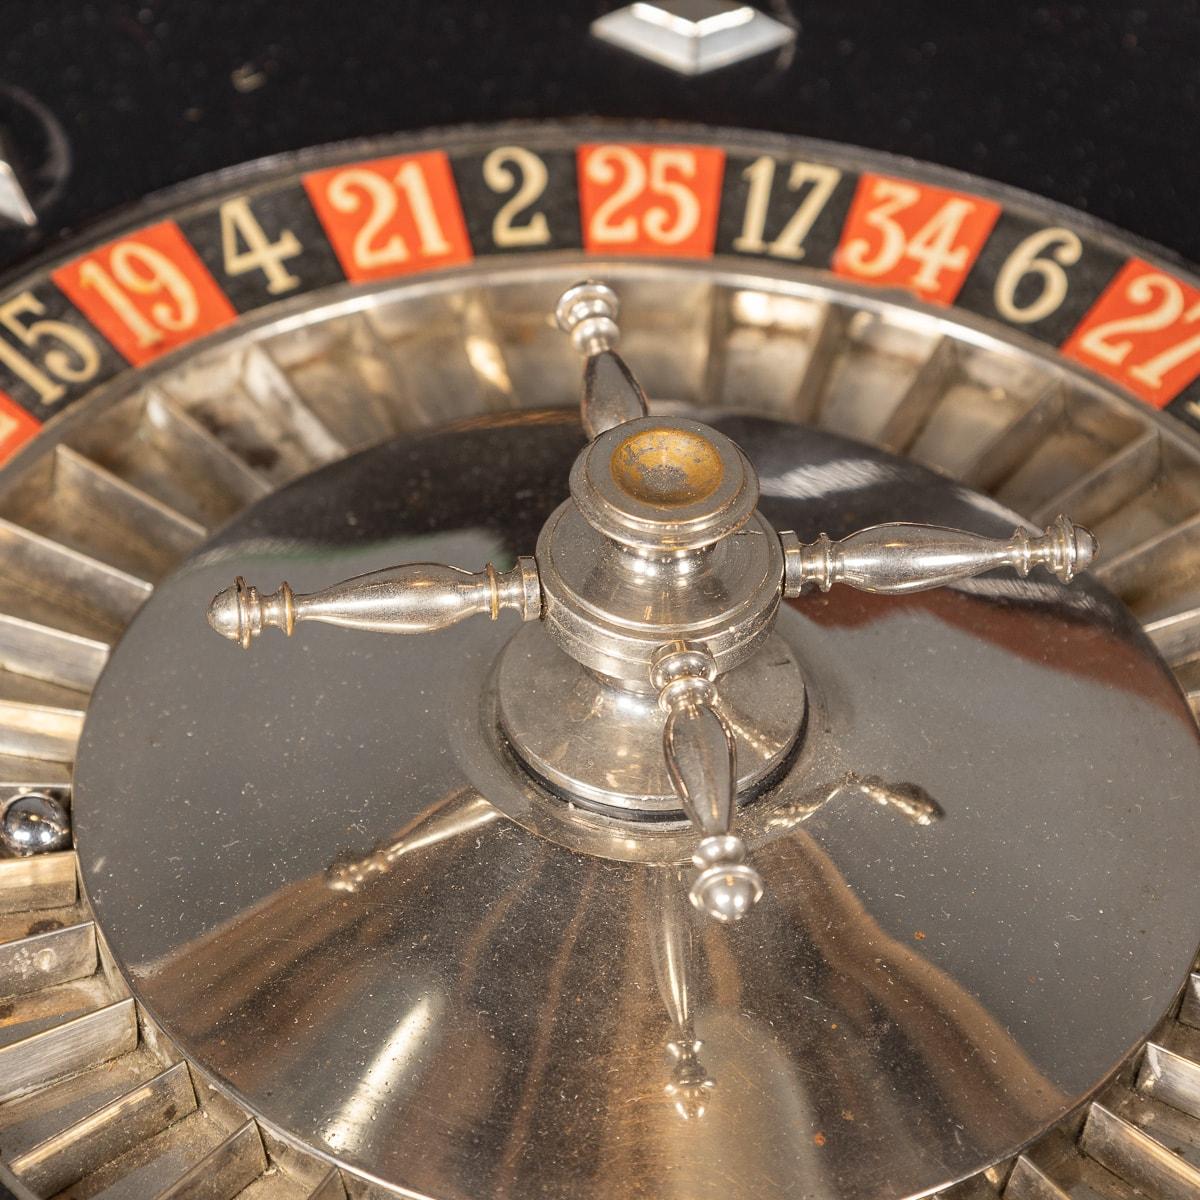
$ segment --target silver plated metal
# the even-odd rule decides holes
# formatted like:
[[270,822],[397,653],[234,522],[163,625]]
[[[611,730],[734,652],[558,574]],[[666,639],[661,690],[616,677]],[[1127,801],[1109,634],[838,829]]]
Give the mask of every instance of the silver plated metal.
[[[501,576],[490,563],[477,575],[426,562],[386,568],[298,598],[287,582],[265,599],[240,577],[208,604],[209,626],[244,648],[269,624],[291,635],[298,620],[308,619],[370,632],[428,633],[486,611],[494,621],[504,607],[516,608],[526,620],[543,620],[550,637],[568,657],[604,677],[593,687],[582,747],[556,743],[557,721],[547,748],[541,713],[531,718],[521,699],[532,681],[511,669],[499,677],[499,688],[516,694],[503,728],[520,760],[568,796],[635,812],[657,811],[656,772],[628,750],[644,738],[630,731],[632,709],[649,685],[666,715],[662,741],[665,771],[683,811],[701,836],[692,858],[699,873],[688,891],[695,906],[721,922],[741,919],[763,895],[763,881],[747,862],[746,844],[731,830],[741,773],[737,765],[738,737],[717,703],[716,678],[731,667],[760,659],[782,596],[796,595],[811,580],[827,591],[837,581],[867,591],[901,593],[938,586],[1003,565],[1015,565],[1022,575],[1043,562],[1065,583],[1096,554],[1095,537],[1060,516],[1054,527],[1033,542],[1020,528],[1007,543],[992,543],[964,531],[898,523],[864,530],[835,545],[825,534],[808,547],[791,534],[777,535],[757,512],[758,484],[754,470],[735,443],[710,426],[682,417],[648,417],[644,395],[613,347],[618,337],[616,293],[602,283],[586,281],[564,291],[555,309],[558,326],[587,358],[580,418],[591,440],[571,467],[570,497],[544,525],[536,553]],[[771,722],[766,691],[753,696],[742,738],[764,742],[760,729]],[[542,655],[539,664],[565,692],[574,688],[577,673],[565,658]],[[616,794],[615,772],[603,765],[596,779],[596,744],[621,761],[622,792]],[[601,358],[629,385],[613,394],[610,379],[592,370]],[[627,703],[605,704],[608,689],[627,693]],[[789,751],[801,728],[796,721],[781,749]]]
[[7,803],[0,818],[0,842],[12,853],[22,856],[58,851],[68,847],[71,842],[71,824],[66,809],[56,798],[46,792],[30,791],[16,796]]
[[29,229],[38,225],[38,219],[23,182],[6,135],[0,130],[0,223],[20,226]]
[[[99,569],[107,562],[142,574],[148,545],[170,533],[155,549],[155,572],[169,570],[186,550],[176,532],[196,541],[261,492],[315,466],[295,450],[311,406],[347,448],[360,448],[402,429],[484,412],[557,402],[573,388],[567,339],[554,337],[544,318],[559,290],[588,267],[563,253],[485,257],[460,270],[403,276],[385,283],[291,296],[161,360],[90,388],[70,388],[73,401],[3,473],[7,541],[25,525],[41,535],[30,578],[10,579],[4,602],[6,620],[23,616],[4,636],[7,686],[4,722],[9,735],[42,718],[39,705],[64,701],[26,686],[22,671],[39,679],[62,679],[85,694],[65,703],[81,722],[87,692],[134,605],[125,602],[129,581]],[[1200,442],[1169,413],[1156,411],[1024,335],[958,309],[914,304],[897,291],[864,289],[799,264],[720,255],[701,262],[631,259],[605,261],[605,277],[620,284],[630,321],[629,355],[655,393],[682,403],[768,412],[882,445],[997,497],[1040,529],[1064,508],[1093,525],[1106,548],[1102,577],[1134,610],[1200,713],[1200,679],[1196,658],[1196,532],[1192,485]],[[963,183],[927,168],[827,146],[722,131],[712,137],[731,154],[776,156],[778,165],[833,162],[844,171],[894,174],[957,189]],[[541,127],[437,135],[431,144],[483,154],[500,145],[526,145],[539,154],[586,141],[705,140],[700,130],[607,126],[574,131]],[[1103,1165],[1126,1180],[1144,1180],[1140,1150],[1166,1135],[1162,1105],[1140,1103],[1127,1070],[1100,1099],[1126,1120],[1122,1153],[1106,1155]],[[47,637],[64,616],[55,612],[56,587],[46,588],[42,570],[61,542],[98,559],[72,585],[72,602],[116,612],[109,631],[69,626],[94,641]],[[790,461],[777,462],[763,504],[781,528],[794,518],[773,508],[772,492],[834,483],[839,504],[855,505],[860,490],[889,488],[888,468],[853,456],[795,480]],[[904,812],[892,799],[923,794],[894,776],[847,774],[844,785],[822,774],[816,807],[857,806],[887,822]],[[54,1053],[6,1050],[5,1062],[39,1090],[6,1109],[6,1124],[42,1102],[75,1022],[38,1042]],[[59,906],[73,903],[75,855],[62,853],[7,862],[5,900],[24,894],[22,881],[55,879]],[[1010,1195],[1053,1179],[1064,1192],[1079,1188],[1078,1167],[1097,1167],[1072,1155],[1060,1164],[1046,1143],[1018,1162],[1008,1185]],[[581,849],[604,823],[575,809],[525,805],[520,818]],[[1098,233],[1093,222],[976,180],[968,189],[1019,210],[1037,228],[1053,226]],[[70,763],[5,760],[7,787],[50,787],[54,795],[69,795]],[[179,217],[193,200],[208,204],[286,167],[280,165],[199,184],[172,197],[171,212]],[[971,527],[969,516],[912,510],[905,479],[897,476],[890,505],[876,499],[856,523],[898,514]],[[794,823],[803,796],[784,806],[764,796],[741,809],[738,826],[752,841],[766,820]],[[686,834],[643,832],[632,846],[613,825],[606,846],[633,855],[686,842]],[[1096,970],[1123,979],[1131,995],[1140,981],[1138,961],[1117,955]],[[278,1176],[279,1147],[264,1129],[275,1170],[250,1190],[291,1191],[295,1182]],[[1137,1086],[1175,1105],[1168,1088],[1150,1082],[1159,1065],[1151,1045]],[[1000,579],[961,584],[961,589],[1057,586],[1039,572],[1027,582]],[[104,1013],[85,1049],[75,1041],[76,1066],[100,1061],[98,1034],[112,1024]],[[697,1056],[703,1076],[720,1090],[728,1078],[703,1043]],[[264,734],[263,755],[295,752],[277,720]],[[818,513],[799,530],[806,541],[824,527],[834,537],[852,532],[854,522],[835,527]],[[149,495],[121,489],[122,479],[180,510],[166,526],[147,503]],[[417,850],[424,832],[381,837],[379,849]],[[123,1002],[125,1041],[148,1016],[143,1005]],[[1191,1166],[1154,1142],[1179,1188]],[[1094,868],[1108,872],[1125,849],[1114,837],[1108,853],[1093,852]],[[690,993],[696,1010],[703,1011],[704,938],[697,938],[700,971]],[[513,777],[497,769],[489,778],[490,795],[516,793]],[[361,148],[359,155],[406,153],[417,146],[393,141]],[[1136,256],[1145,248],[1100,230],[1113,253]],[[43,264],[32,264],[10,292],[39,286]],[[977,297],[991,297],[994,263],[982,263]],[[688,911],[681,882],[672,867],[663,871],[674,898]],[[100,1069],[100,1076],[120,1076],[144,1049]],[[532,546],[537,529],[517,523],[513,547]],[[314,587],[308,563],[289,560],[286,571]],[[292,511],[305,516],[275,528],[308,530],[301,496]],[[400,459],[398,469],[420,489],[425,475]],[[95,246],[86,236],[61,252],[71,258]],[[256,696],[266,712],[280,712],[269,687]],[[1170,1135],[1197,1140],[1179,1113]],[[813,706],[815,738],[824,724],[823,696]],[[250,488],[242,458],[267,478]],[[950,1194],[991,1190],[979,1177]],[[376,1190],[362,1179],[347,1179],[349,1194]],[[448,558],[474,567],[497,555],[487,550],[480,557]],[[662,857],[686,865],[688,845],[682,845]],[[411,557],[436,554],[414,534]],[[736,434],[762,463],[765,446]],[[183,846],[175,869],[188,871],[192,849]],[[308,159],[308,166],[339,161],[336,151]],[[1163,844],[1179,840],[1180,829],[1158,828]],[[1086,1019],[1076,1032],[1083,1052],[1092,1027]],[[455,643],[462,629],[432,636],[439,644]],[[260,831],[265,818],[251,808],[243,817]],[[1193,275],[1158,259],[1159,266],[1194,283]],[[444,515],[453,522],[463,516],[448,497]],[[260,370],[268,358],[280,368],[270,381]],[[310,653],[306,640],[290,644],[298,659]],[[1156,1037],[1186,1035],[1188,1029],[1174,1024]],[[204,1127],[210,1124],[212,1105],[201,1095]],[[1156,917],[1188,922],[1188,909]],[[659,1081],[676,1060],[668,1046]],[[430,838],[446,831],[430,813]],[[199,1086],[205,1070],[193,1061],[189,1068]],[[124,222],[125,233],[146,219],[144,213]],[[1077,1001],[1085,1011],[1093,1002],[1090,988]],[[75,736],[56,755],[73,756]],[[242,704],[235,687],[223,703]],[[122,983],[112,972],[109,981],[120,997]],[[390,655],[397,647],[375,646],[374,653]],[[1017,1074],[998,1086],[1021,1087]],[[873,1199],[885,1191],[873,1185],[865,1194]],[[39,906],[50,902],[38,881]],[[268,580],[283,564],[267,563]],[[1183,1015],[1195,1025],[1196,1004]],[[0,1168],[11,1189],[25,1192]],[[1008,1170],[989,1172],[994,1185]],[[820,602],[809,590],[802,605]],[[386,878],[372,872],[366,887]],[[142,1165],[140,1153],[121,1160]],[[1028,845],[1039,847],[1035,826]],[[405,675],[403,686],[423,686]]]
[[[901,593],[935,587],[1006,564],[1024,574],[1041,562],[1068,583],[1097,553],[1094,536],[1060,516],[1055,526],[1033,542],[1020,528],[1007,543],[993,543],[961,530],[898,523],[861,531],[836,545],[825,535],[806,547],[792,534],[778,535],[756,510],[759,493],[756,472],[736,444],[711,426],[683,417],[649,417],[642,391],[616,352],[618,301],[612,289],[594,280],[568,287],[556,304],[557,324],[587,358],[580,419],[591,440],[570,469],[570,497],[543,526],[536,553],[500,577],[490,563],[476,576],[437,564],[407,564],[347,580],[321,593],[297,597],[287,582],[265,599],[241,578],[211,601],[207,612],[212,629],[244,647],[268,624],[292,633],[297,620],[308,619],[371,632],[430,633],[486,610],[495,621],[503,607],[515,607],[526,620],[540,620],[564,654],[606,680],[586,690],[592,701],[580,746],[560,745],[561,722],[552,721],[549,746],[539,713],[531,720],[522,698],[533,682],[512,669],[500,675],[499,690],[516,693],[504,729],[519,759],[571,797],[641,813],[657,811],[656,771],[628,750],[644,738],[630,734],[630,717],[641,693],[652,687],[666,716],[662,742],[666,772],[680,805],[702,837],[692,858],[699,873],[688,893],[698,908],[723,923],[742,918],[764,890],[732,825],[741,773],[737,765],[738,737],[717,703],[716,678],[736,666],[761,658],[781,601],[813,580],[826,592],[837,581],[867,591]],[[767,690],[747,704],[743,740],[767,742],[759,730],[773,722]],[[539,664],[562,696],[575,688],[577,673],[566,658],[542,655]],[[623,763],[596,775],[597,743]],[[607,704],[606,689],[628,692],[627,703]],[[599,359],[608,363],[618,382],[593,370]],[[801,727],[797,719],[781,749],[789,750]]]
[[795,30],[752,6],[727,0],[640,0],[592,22],[592,33],[596,37],[684,75],[699,75],[788,46],[796,36]]
[[826,592],[837,582],[872,593],[898,595],[942,586],[1002,567],[1012,567],[1024,578],[1036,566],[1043,566],[1065,584],[1090,565],[1097,552],[1096,539],[1091,532],[1061,516],[1037,538],[1023,528],[1016,529],[1008,540],[988,539],[959,530],[900,523],[888,523],[857,532],[835,543],[824,534],[808,546],[801,543],[793,531],[780,533],[785,555],[784,596],[798,596],[806,584],[813,583]]
[[291,637],[298,622],[315,621],[345,629],[392,633],[435,632],[475,614],[486,614],[494,621],[506,608],[518,611],[524,620],[538,620],[541,612],[536,562],[522,557],[512,569],[500,573],[489,563],[483,571],[474,574],[439,564],[413,563],[370,573],[316,593],[296,595],[285,580],[276,592],[263,596],[239,576],[233,586],[222,591],[208,604],[208,623],[215,632],[247,649],[266,627],[275,627]]
[[[685,901],[695,837],[652,821],[614,821],[575,808],[496,758],[487,774],[467,730],[490,755],[478,696],[513,634],[540,631],[510,612],[414,638],[381,638],[314,625],[299,639],[260,639],[253,654],[220,653],[198,610],[233,570],[305,579],[312,590],[407,559],[510,563],[563,498],[564,471],[579,449],[578,418],[531,413],[402,439],[320,471],[248,512],[156,590],[116,649],[94,697],[79,751],[73,808],[84,884],[106,941],[139,998],[186,1052],[270,1125],[357,1171],[424,1196],[493,1195],[726,1197],[732,1169],[755,1200],[810,1192],[894,1198],[930,1194],[1011,1154],[1086,1099],[1177,994],[1200,919],[1189,831],[1200,747],[1187,704],[1127,613],[1086,573],[1073,583],[1001,573],[899,598],[816,588],[782,605],[774,630],[803,668],[810,715],[796,755],[734,822],[769,890],[743,921],[719,929]],[[1017,519],[943,479],[849,441],[760,419],[722,417],[715,426],[743,448],[762,481],[761,510],[774,526],[838,538],[894,514],[1007,539]],[[691,949],[685,971],[664,972],[659,885],[675,889]],[[412,491],[414,468],[468,481],[471,492]],[[347,863],[372,859],[354,890],[333,886]],[[822,500],[819,481],[876,481]]]
[[570,336],[574,348],[587,358],[580,416],[587,434],[592,439],[615,425],[647,415],[648,403],[645,393],[622,358],[613,352],[619,341],[618,315],[619,301],[616,292],[606,284],[589,280],[570,287],[561,295],[556,306],[556,318],[559,329]]
[[651,681],[658,690],[658,703],[667,715],[663,731],[663,749],[669,776],[691,822],[704,834],[692,857],[699,873],[689,886],[689,898],[696,908],[724,923],[742,919],[761,898],[764,890],[761,876],[748,863],[745,842],[729,831],[735,810],[738,774],[736,734],[717,706],[717,663],[704,648],[674,641],[661,647],[651,663]]
[[[663,749],[663,714],[654,691],[634,692],[581,665],[563,651],[536,626],[520,628],[505,648],[496,671],[496,721],[526,768],[551,789],[580,805],[616,815],[664,820],[680,817],[680,798],[671,781]],[[801,670],[786,642],[772,634],[763,653],[723,674],[717,703],[737,742],[737,790],[741,803],[751,799],[785,764],[805,719],[806,694]]]
[[779,540],[761,514],[755,513],[744,528],[716,544],[691,551],[651,555],[631,553],[590,525],[577,505],[567,503],[552,514],[539,538],[536,555],[543,592],[543,621],[547,634],[571,657],[632,689],[648,690],[650,664],[655,651],[670,637],[703,643],[716,660],[722,674],[750,658],[768,636],[780,600],[783,558]]

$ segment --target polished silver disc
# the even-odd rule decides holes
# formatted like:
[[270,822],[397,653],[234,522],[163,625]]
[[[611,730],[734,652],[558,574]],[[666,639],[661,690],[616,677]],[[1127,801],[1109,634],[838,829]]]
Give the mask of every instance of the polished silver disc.
[[[109,946],[139,999],[188,1054],[266,1124],[361,1173],[431,1196],[921,1196],[1011,1156],[1091,1096],[1173,999],[1199,922],[1192,795],[1200,750],[1188,705],[1134,620],[1100,585],[992,576],[943,591],[896,598],[848,592],[793,600],[776,628],[805,673],[809,710],[803,742],[781,780],[744,808],[738,823],[771,890],[740,925],[718,929],[673,900],[685,854],[677,833],[577,811],[506,761],[485,688],[515,623],[472,623],[416,640],[316,629],[242,653],[214,642],[201,614],[232,568],[313,588],[402,559],[439,559],[472,568],[524,554],[562,493],[581,436],[571,417],[533,412],[403,437],[323,469],[253,506],[155,591],[120,643],[94,695],[78,756],[73,814],[84,883]],[[746,450],[761,476],[765,516],[808,537],[900,517],[1007,535],[1018,518],[994,502],[875,449],[765,419],[726,417],[716,423]]]

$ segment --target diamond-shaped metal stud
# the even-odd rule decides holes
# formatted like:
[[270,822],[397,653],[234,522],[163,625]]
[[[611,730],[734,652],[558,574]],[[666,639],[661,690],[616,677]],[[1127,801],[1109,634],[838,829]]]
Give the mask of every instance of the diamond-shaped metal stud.
[[640,0],[594,21],[590,29],[595,37],[685,75],[698,75],[781,48],[795,39],[795,30],[748,5],[725,0]]
[[38,220],[17,171],[14,160],[8,149],[4,136],[0,132],[0,225],[17,225],[30,228],[37,224]]

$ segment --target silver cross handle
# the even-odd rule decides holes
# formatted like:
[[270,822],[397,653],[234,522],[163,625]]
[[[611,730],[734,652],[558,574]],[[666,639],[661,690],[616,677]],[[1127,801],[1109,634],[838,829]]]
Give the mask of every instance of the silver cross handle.
[[470,573],[451,566],[425,563],[404,564],[348,579],[316,593],[297,595],[285,580],[275,592],[264,595],[240,576],[212,600],[207,611],[208,623],[218,634],[248,649],[252,640],[270,626],[291,636],[298,622],[314,621],[363,632],[418,633],[438,631],[476,614],[487,614],[495,621],[503,609],[517,610],[525,620],[536,620],[542,615],[536,565],[532,558],[520,558],[512,569],[498,573],[490,562],[482,572]]
[[[797,597],[809,583],[826,592],[837,583],[875,593],[898,594],[938,587],[1004,566],[1024,576],[1040,565],[1066,584],[1089,565],[1098,550],[1092,533],[1061,516],[1039,536],[1018,528],[1006,539],[922,524],[884,524],[833,541],[824,534],[805,544],[791,531],[776,534],[757,510],[757,477],[742,452],[716,429],[681,418],[649,418],[644,393],[614,348],[618,337],[616,295],[602,283],[584,282],[564,292],[555,311],[560,326],[586,358],[581,418],[591,440],[571,470],[571,500],[550,517],[538,542],[538,557],[520,557],[508,571],[490,565],[475,573],[430,563],[406,564],[366,574],[310,594],[298,594],[286,583],[265,596],[240,577],[211,601],[207,617],[214,631],[244,647],[270,626],[289,635],[304,620],[369,632],[420,633],[441,630],[470,616],[515,611],[527,622],[540,620],[572,668],[591,670],[594,685],[643,694],[649,681],[664,712],[662,748],[670,784],[698,835],[689,894],[695,906],[721,922],[743,918],[763,894],[763,884],[733,826],[737,808],[737,738],[722,715],[718,692],[721,673],[749,659],[770,633],[781,599]],[[751,528],[763,536],[737,542],[742,568],[763,582],[714,626],[710,598],[739,592],[735,581],[720,576],[722,558],[707,553],[717,542]],[[700,613],[707,623],[703,642],[686,640]],[[561,562],[584,564],[582,574],[566,581]],[[748,569],[745,554],[759,556]],[[703,600],[693,612],[693,593]]]
[[716,663],[705,648],[675,641],[661,647],[652,664],[651,681],[658,690],[659,704],[667,713],[663,734],[664,753],[672,784],[693,826],[703,835],[692,857],[698,873],[689,887],[689,899],[698,909],[725,923],[741,919],[761,897],[764,889],[760,874],[746,862],[747,850],[743,840],[730,831],[736,800],[736,739],[717,707]]
[[[274,593],[264,594],[241,577],[211,600],[207,621],[217,633],[246,647],[269,626],[291,635],[299,622],[313,621],[359,631],[393,633],[436,632],[478,613],[497,619],[502,610],[517,610],[526,622],[541,618],[541,603],[536,559],[521,556],[514,567],[501,573],[490,564],[474,574],[452,566],[428,563],[404,564],[348,579],[316,593],[298,595],[286,581]],[[1061,516],[1039,536],[1017,528],[1010,539],[995,539],[965,531],[916,523],[892,523],[866,528],[836,542],[823,535],[810,544],[801,543],[792,530],[779,534],[784,553],[783,597],[798,597],[809,582],[826,592],[836,583],[877,594],[902,594],[935,588],[1006,566],[1026,577],[1034,566],[1042,566],[1066,583],[1091,563],[1098,549],[1093,533]]]
[[784,597],[796,597],[810,581],[827,593],[835,582],[878,594],[903,594],[942,586],[1001,567],[1013,567],[1024,578],[1034,566],[1043,566],[1066,584],[1091,563],[1098,550],[1093,533],[1061,515],[1037,537],[1018,527],[1010,539],[995,539],[955,529],[916,523],[889,523],[861,530],[835,542],[822,533],[816,541],[803,545],[793,531],[780,533],[785,555]]
[[597,281],[586,281],[570,288],[561,296],[556,307],[556,318],[560,329],[570,337],[575,348],[585,356],[584,384],[581,402],[581,419],[588,437],[594,438],[609,428],[648,415],[648,403],[644,392],[626,363],[614,350],[620,337],[616,320],[619,313],[619,300],[612,289]]

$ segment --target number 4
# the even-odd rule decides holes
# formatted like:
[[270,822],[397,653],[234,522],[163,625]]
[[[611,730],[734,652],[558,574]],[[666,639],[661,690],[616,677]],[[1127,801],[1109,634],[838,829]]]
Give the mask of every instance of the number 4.
[[220,226],[224,271],[231,276],[238,276],[253,270],[261,270],[267,281],[267,291],[272,295],[279,295],[295,289],[301,281],[284,267],[284,262],[302,253],[302,245],[290,229],[283,230],[276,241],[272,243],[251,209],[248,195],[242,195],[226,201],[220,207]]

